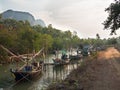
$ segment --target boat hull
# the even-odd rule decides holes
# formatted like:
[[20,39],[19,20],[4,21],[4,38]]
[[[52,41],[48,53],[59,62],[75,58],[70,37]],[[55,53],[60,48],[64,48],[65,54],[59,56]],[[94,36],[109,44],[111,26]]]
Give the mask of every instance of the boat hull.
[[17,71],[11,72],[14,74],[16,82],[17,81],[21,80],[19,81],[25,80],[29,80],[37,78],[41,73],[41,70],[36,70],[38,71],[30,71],[32,72],[28,71],[24,72]]
[[58,61],[54,59],[53,58],[54,65],[64,65],[69,64],[69,60],[61,60],[61,59]]
[[71,55],[69,56],[70,60],[80,60],[82,56],[80,55]]

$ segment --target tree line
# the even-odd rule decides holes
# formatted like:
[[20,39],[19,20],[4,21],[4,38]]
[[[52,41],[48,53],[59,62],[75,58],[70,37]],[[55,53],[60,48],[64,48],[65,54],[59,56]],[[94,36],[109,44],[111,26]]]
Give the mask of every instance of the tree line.
[[[107,40],[105,39],[100,39],[100,37],[95,39],[89,39],[91,38],[86,39],[82,39],[78,37],[77,33],[75,31],[74,33],[69,30],[65,31],[57,29],[52,27],[52,24],[50,24],[46,27],[42,27],[39,25],[35,26],[31,26],[29,22],[27,21],[17,21],[13,19],[2,19],[0,15],[0,45],[2,45],[7,48],[12,52],[16,54],[19,54],[32,53],[34,49],[36,52],[39,51],[43,46],[45,49],[46,53],[52,53],[55,49],[59,49],[59,50],[63,49],[67,49],[68,51],[71,47],[74,48],[82,48],[82,46],[89,44],[96,45],[94,46],[99,46],[105,44]],[[9,55],[10,57],[9,53],[8,53],[0,47],[0,61],[6,60],[7,62]]]

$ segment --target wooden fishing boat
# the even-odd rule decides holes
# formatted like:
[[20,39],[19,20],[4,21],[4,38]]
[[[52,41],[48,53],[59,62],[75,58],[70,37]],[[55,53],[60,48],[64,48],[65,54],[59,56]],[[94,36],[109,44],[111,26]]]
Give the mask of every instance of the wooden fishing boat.
[[[67,56],[65,51],[62,51],[62,55],[61,58],[58,58],[58,55],[57,56],[55,59],[53,59],[53,63],[54,63],[54,65],[65,65],[65,64],[68,64],[70,60],[69,59]],[[57,54],[58,54],[58,53]]]
[[19,62],[19,60],[20,60],[24,62],[25,64],[21,67],[20,68],[16,67],[16,69],[10,69],[11,73],[13,73],[15,77],[15,79],[16,81],[27,80],[35,78],[42,72],[43,64],[43,62],[36,62],[35,59],[38,55],[42,53],[43,55],[42,51],[43,53],[44,48],[43,48],[39,51],[38,52],[33,54],[32,58],[27,57],[27,58],[26,62],[24,59],[26,59],[22,56],[24,55],[16,55],[2,45],[0,45],[0,47],[1,47],[7,52],[12,55],[10,58],[17,58]]
[[63,55],[62,54],[61,59],[57,57],[58,58],[53,59],[54,65],[64,65],[69,63],[70,61],[68,57],[67,59],[67,55]]
[[30,65],[27,64],[22,67],[23,68],[12,70],[14,69],[9,70],[14,74],[15,78],[16,81],[21,80],[19,81],[24,80],[30,80],[35,78],[41,74],[42,70],[42,63],[36,62],[32,63],[31,65],[29,64]]
[[67,59],[65,60],[57,58],[55,59],[53,59],[54,65],[62,65],[69,64],[69,61],[71,60]]
[[72,60],[80,60],[82,56],[83,55],[69,55],[69,59]]
[[[35,57],[39,55],[43,50],[43,47],[40,51],[33,55],[33,56],[29,61],[29,59],[25,61],[27,61],[21,68],[17,68],[17,66],[15,70],[11,69],[10,71],[14,74],[16,82],[17,81],[20,80],[18,81],[25,80],[30,80],[36,78],[39,74],[40,76],[40,74],[42,71],[43,66],[43,62],[41,61],[42,62],[37,62],[35,61]],[[32,62],[32,63],[29,62],[33,61]]]
[[72,60],[80,60],[82,57],[81,50],[77,50],[77,52],[75,49],[74,54],[72,52],[69,56],[69,59]]

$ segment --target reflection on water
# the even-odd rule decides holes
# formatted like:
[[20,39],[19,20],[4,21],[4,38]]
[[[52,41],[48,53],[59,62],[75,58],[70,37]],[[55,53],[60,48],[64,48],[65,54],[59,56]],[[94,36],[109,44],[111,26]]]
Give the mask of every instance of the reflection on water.
[[[66,78],[67,76],[67,74],[68,76],[71,70],[72,72],[72,70],[77,68],[78,64],[68,64],[70,65],[57,66],[51,65],[47,65],[46,64],[45,69],[42,74],[41,76],[36,79],[31,81],[31,80],[25,82],[21,82],[17,83],[14,81],[14,77],[13,76],[9,71],[9,70],[11,66],[12,65],[0,66],[0,89],[3,88],[5,88],[2,90],[44,90],[47,86],[53,82],[57,82]],[[52,62],[52,58],[51,60],[46,59],[45,62]]]

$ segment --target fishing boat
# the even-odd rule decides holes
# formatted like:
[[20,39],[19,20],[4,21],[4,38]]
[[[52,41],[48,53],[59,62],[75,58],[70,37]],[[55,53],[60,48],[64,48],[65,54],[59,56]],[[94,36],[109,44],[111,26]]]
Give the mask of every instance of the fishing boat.
[[24,80],[30,80],[35,78],[42,73],[43,63],[43,61],[37,62],[36,60],[35,62],[35,57],[39,55],[43,50],[43,47],[40,51],[33,55],[33,56],[29,61],[27,58],[26,62],[27,61],[22,67],[18,68],[16,66],[16,69],[10,69],[11,73],[13,73],[15,77],[16,82],[17,81],[21,80],[19,81]]
[[10,58],[12,57],[13,58],[17,58],[18,60],[17,61],[21,60],[22,61],[25,63],[22,67],[18,68],[20,67],[16,67],[15,69],[10,69],[10,71],[13,75],[14,73],[15,79],[16,81],[27,80],[33,79],[37,77],[42,71],[43,65],[43,61],[38,62],[36,61],[35,60],[36,57],[43,52],[44,48],[43,48],[39,51],[38,52],[33,54],[32,58],[27,57],[25,61],[24,59],[26,58],[22,57],[22,55],[16,55],[6,48],[4,46],[0,45],[0,47],[1,47],[6,51],[12,55]]
[[71,55],[69,56],[70,60],[80,60],[82,56],[83,55]]
[[57,59],[53,59],[54,65],[63,65],[68,64],[70,60],[68,59],[62,60],[64,59],[55,58]]
[[65,51],[62,51],[62,55],[61,58],[58,58],[58,54],[57,57],[54,59],[53,60],[54,65],[63,65],[68,64],[70,60],[69,59],[67,56]]
[[21,80],[19,81],[24,80],[31,80],[35,78],[41,74],[42,70],[42,64],[44,63],[38,62],[34,62],[30,64],[26,64],[22,67],[18,69],[19,68],[9,70],[12,71],[10,72],[14,74],[15,78],[16,81]]
[[72,60],[80,60],[82,57],[81,50],[77,50],[76,52],[76,49],[73,53],[72,51],[70,55],[69,54],[69,59]]

